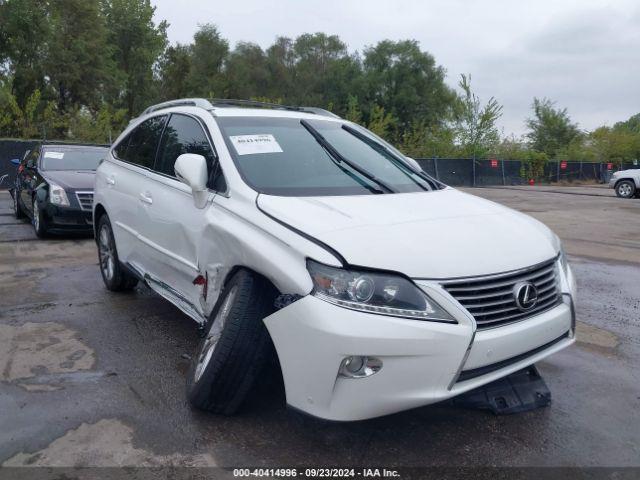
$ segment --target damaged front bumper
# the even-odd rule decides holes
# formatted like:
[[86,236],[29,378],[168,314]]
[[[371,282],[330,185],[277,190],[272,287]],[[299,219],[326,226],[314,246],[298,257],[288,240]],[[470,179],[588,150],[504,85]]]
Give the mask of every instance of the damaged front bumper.
[[[563,303],[534,317],[495,329],[476,331],[475,321],[459,304],[435,289],[427,292],[457,318],[457,325],[405,319],[353,311],[326,302],[311,295],[304,297],[267,317],[265,322],[277,350],[284,379],[287,401],[290,406],[314,416],[329,420],[352,421],[380,416],[445,400],[520,370],[574,343],[575,316],[570,294],[565,295]],[[353,356],[373,357],[383,365],[377,373],[361,378],[348,378],[339,373],[345,359]]]

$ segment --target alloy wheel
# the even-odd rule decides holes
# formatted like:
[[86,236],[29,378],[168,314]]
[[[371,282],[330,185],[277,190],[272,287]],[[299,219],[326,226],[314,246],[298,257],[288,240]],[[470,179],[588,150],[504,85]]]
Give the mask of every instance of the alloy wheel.
[[224,299],[223,303],[218,311],[211,327],[208,332],[198,357],[197,363],[194,374],[194,379],[197,383],[208,366],[216,347],[222,335],[223,330],[237,292],[238,287],[234,286],[228,293]]
[[105,278],[109,281],[113,279],[115,271],[115,257],[109,229],[107,225],[102,225],[99,235],[99,249],[100,267]]
[[630,185],[626,183],[622,184],[618,186],[618,191],[621,196],[627,198],[631,196],[632,194],[632,189]]
[[34,197],[33,204],[33,221],[34,229],[35,229],[37,233],[40,229],[40,216],[38,204],[36,199]]

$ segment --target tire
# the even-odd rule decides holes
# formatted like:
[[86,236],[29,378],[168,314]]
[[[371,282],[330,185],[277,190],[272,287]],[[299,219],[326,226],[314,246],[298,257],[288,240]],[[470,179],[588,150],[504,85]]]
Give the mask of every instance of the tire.
[[615,187],[616,195],[621,198],[631,198],[635,196],[636,192],[636,188],[634,182],[630,180],[623,180],[618,182]]
[[236,272],[226,285],[205,329],[206,333],[198,348],[198,353],[193,357],[186,384],[188,401],[195,407],[215,413],[229,415],[233,414],[240,408],[268,360],[273,347],[263,319],[275,310],[273,302],[278,292],[266,279],[245,269]]
[[138,284],[138,279],[127,272],[121,265],[117,252],[116,245],[111,225],[108,216],[105,214],[99,217],[96,240],[98,248],[98,256],[100,269],[104,284],[108,290],[117,292],[131,290]]
[[13,196],[13,206],[14,214],[16,219],[21,219],[25,217],[25,215],[24,211],[23,211],[19,201],[19,191],[16,189],[14,189]]
[[47,234],[47,227],[46,220],[44,216],[40,210],[36,196],[34,195],[32,202],[32,224],[34,228],[35,233],[38,238],[46,238]]

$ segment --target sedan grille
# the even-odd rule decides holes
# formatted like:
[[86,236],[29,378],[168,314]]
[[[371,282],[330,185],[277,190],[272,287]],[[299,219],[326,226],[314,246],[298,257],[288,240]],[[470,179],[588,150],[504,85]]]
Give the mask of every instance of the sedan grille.
[[85,191],[81,192],[76,192],[76,197],[80,206],[83,211],[92,211],[93,203],[93,191]]
[[[558,270],[555,258],[541,264],[522,270],[481,277],[472,277],[442,282],[443,287],[463,306],[472,314],[476,321],[478,329],[492,328],[525,319],[555,307],[560,301]],[[524,311],[518,304],[516,297],[516,287],[528,282],[534,286],[537,294],[537,302]]]

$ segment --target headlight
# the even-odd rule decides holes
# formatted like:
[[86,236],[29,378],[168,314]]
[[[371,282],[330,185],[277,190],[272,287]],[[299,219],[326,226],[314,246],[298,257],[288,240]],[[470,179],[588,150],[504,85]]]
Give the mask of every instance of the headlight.
[[313,295],[328,302],[344,307],[365,312],[421,320],[456,323],[455,319],[425,293],[409,280],[397,275],[365,271],[349,270],[327,266],[308,259],[307,267],[313,281],[314,286]]
[[58,185],[50,182],[49,185],[49,194],[50,202],[57,205],[64,206],[69,206],[70,204],[68,198],[64,189]]

